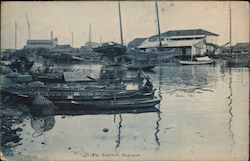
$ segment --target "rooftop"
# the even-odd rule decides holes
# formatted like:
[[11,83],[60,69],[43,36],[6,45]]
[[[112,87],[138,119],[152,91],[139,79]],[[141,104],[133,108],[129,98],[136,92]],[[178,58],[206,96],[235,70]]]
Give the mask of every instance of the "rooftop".
[[36,41],[39,42],[44,42],[53,41],[49,39],[47,40],[40,40],[36,39],[38,40],[27,40],[27,42],[32,42],[30,41],[34,42]]
[[[172,30],[162,33],[161,32],[161,36],[166,37],[179,36],[183,36],[198,35],[204,35],[219,36],[219,35],[202,29],[191,29],[189,30]],[[151,40],[156,40],[158,37],[158,35],[155,35],[148,38]]]

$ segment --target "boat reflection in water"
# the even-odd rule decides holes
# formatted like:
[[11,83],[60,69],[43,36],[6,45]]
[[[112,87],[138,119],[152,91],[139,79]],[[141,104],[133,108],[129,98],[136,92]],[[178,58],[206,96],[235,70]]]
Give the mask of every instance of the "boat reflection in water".
[[[34,137],[37,137],[41,135],[45,132],[50,130],[54,127],[55,123],[55,119],[54,116],[43,116],[45,117],[39,116],[41,117],[35,117],[31,118],[31,126],[35,131],[36,133],[35,133],[34,132],[32,136]],[[34,135],[37,133],[38,135],[36,136]]]
[[123,120],[122,115],[127,114],[135,114],[152,113],[156,113],[157,115],[156,125],[155,129],[156,129],[154,134],[156,145],[157,145],[156,150],[158,150],[160,145],[160,141],[158,135],[160,131],[159,127],[159,123],[161,119],[160,114],[161,113],[158,107],[146,107],[145,108],[131,109],[127,109],[105,110],[73,110],[69,110],[58,108],[52,111],[51,110],[46,112],[43,109],[43,112],[38,112],[33,111],[31,114],[32,118],[31,119],[31,126],[34,131],[33,135],[32,133],[33,138],[38,137],[51,130],[54,126],[56,122],[55,119],[56,116],[60,116],[64,117],[69,116],[82,116],[87,115],[91,116],[98,115],[114,115],[114,124],[118,123],[117,129],[117,136],[115,142],[115,151],[119,148],[122,143],[122,129],[123,125],[122,124]]

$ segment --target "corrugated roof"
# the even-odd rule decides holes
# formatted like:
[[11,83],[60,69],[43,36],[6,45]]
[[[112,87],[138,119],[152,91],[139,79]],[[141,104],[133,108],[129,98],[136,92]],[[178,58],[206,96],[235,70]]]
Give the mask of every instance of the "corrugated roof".
[[[165,32],[160,35],[163,37],[179,36],[199,35],[206,35],[219,36],[219,35],[202,29],[191,29],[189,30],[172,30]],[[148,38],[151,40],[155,40],[158,39],[158,35],[155,35]]]

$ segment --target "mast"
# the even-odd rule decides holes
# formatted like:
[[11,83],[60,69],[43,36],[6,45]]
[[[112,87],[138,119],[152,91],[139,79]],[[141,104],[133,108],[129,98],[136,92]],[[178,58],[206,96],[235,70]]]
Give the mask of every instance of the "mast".
[[15,52],[17,48],[17,25],[15,20]]
[[119,13],[119,17],[120,29],[120,33],[121,45],[123,46],[124,45],[123,41],[123,37],[122,26],[121,11],[120,6],[120,1],[118,0],[118,5]]
[[102,36],[100,34],[100,43],[102,43]]
[[159,49],[161,52],[162,48],[161,38],[160,25],[159,18],[158,5],[157,1],[155,2],[156,10],[157,19],[158,31],[159,45]]
[[28,18],[27,13],[25,13],[28,26],[28,40],[30,40],[31,36],[30,28],[30,24]]
[[89,44],[91,47],[91,24],[89,24]]
[[71,42],[72,48],[73,46],[73,32],[71,31],[69,26],[68,25],[68,29],[71,34],[71,40],[72,38]]
[[232,24],[231,11],[231,1],[228,3],[230,3],[229,6],[229,26],[230,24],[229,29],[229,41],[230,49],[230,53],[232,53]]
[[73,32],[71,32],[72,40],[72,48],[74,44],[74,37],[73,39],[74,35],[73,37]]
[[[28,18],[27,13],[25,13],[28,26],[28,40],[30,41],[31,40],[31,36],[30,25]],[[31,55],[31,46],[29,44],[29,51]],[[38,61],[38,56],[37,59]],[[28,46],[28,43],[27,44]]]

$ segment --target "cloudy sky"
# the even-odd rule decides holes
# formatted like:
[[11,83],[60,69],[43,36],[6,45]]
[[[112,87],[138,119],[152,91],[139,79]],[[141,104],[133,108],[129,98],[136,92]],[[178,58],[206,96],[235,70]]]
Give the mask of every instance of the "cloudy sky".
[[[90,2],[86,1],[78,2],[69,2],[63,1],[61,2],[2,2],[1,9],[1,48],[14,48],[14,24],[16,20],[18,26],[17,33],[17,47],[22,48],[25,44],[28,37],[28,28],[25,15],[27,13],[31,26],[31,39],[50,39],[50,30],[54,30],[54,37],[58,37],[60,44],[71,44],[71,38],[70,29],[74,34],[74,47],[82,46],[89,39],[89,24],[91,24],[92,32],[92,40],[97,42],[114,41],[120,42],[118,11],[118,1],[102,1]],[[229,2],[215,1],[211,2],[173,1],[158,1],[159,9],[161,31],[164,32],[169,30],[184,29],[204,29],[219,34],[218,41],[219,46],[229,41]],[[122,20],[123,28],[124,40],[126,44],[135,38],[142,37],[148,37],[157,33],[155,5],[155,1],[147,1],[143,2],[133,1],[121,1]],[[249,42],[249,6],[248,2],[231,2],[232,10],[232,34],[233,44],[240,42]]]

